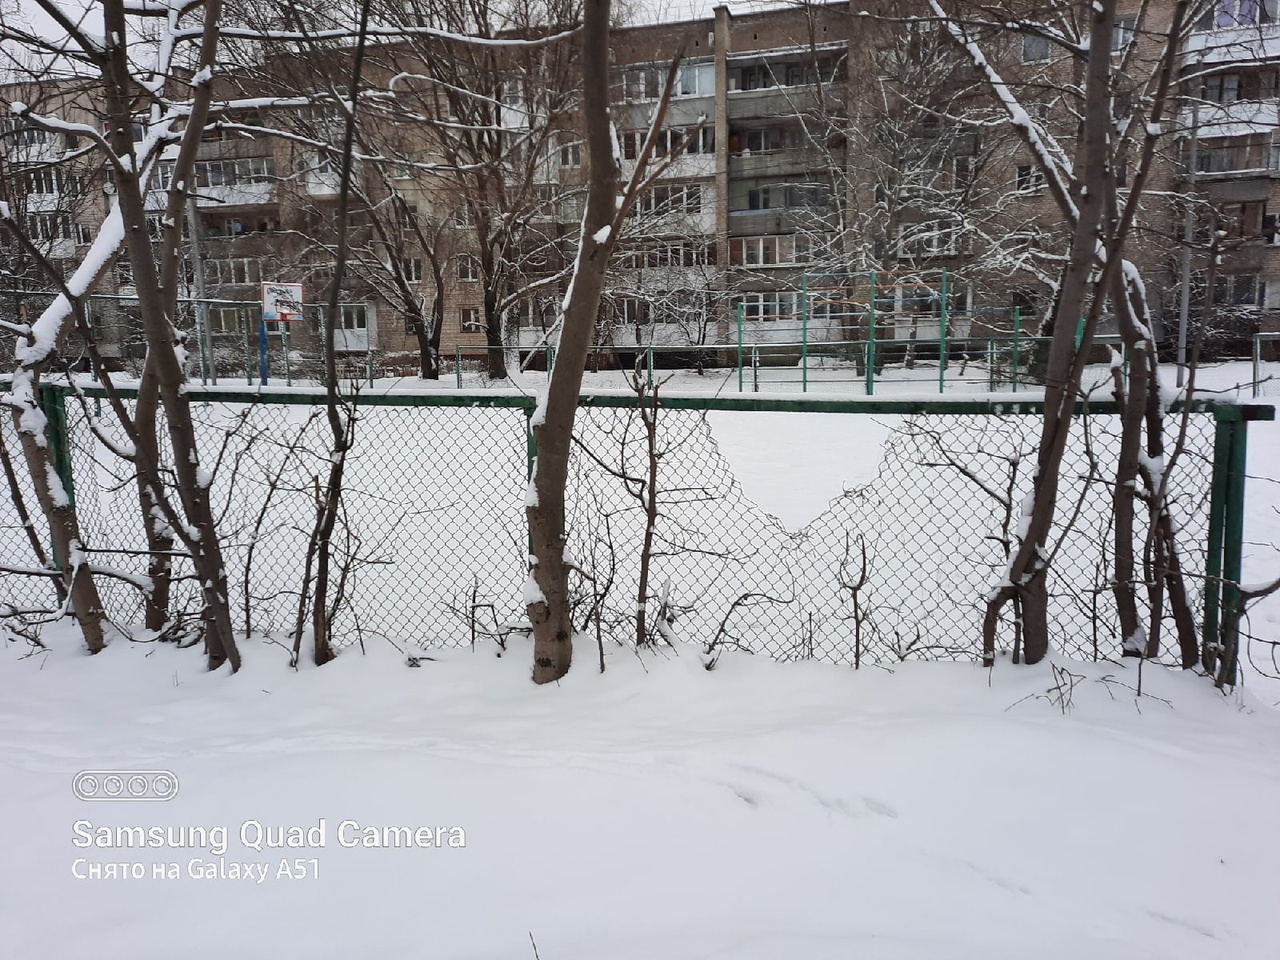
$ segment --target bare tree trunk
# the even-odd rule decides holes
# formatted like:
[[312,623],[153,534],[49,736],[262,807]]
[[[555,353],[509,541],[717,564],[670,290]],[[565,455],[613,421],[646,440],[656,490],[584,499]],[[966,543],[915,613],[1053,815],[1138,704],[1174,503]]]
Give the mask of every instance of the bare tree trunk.
[[658,513],[658,465],[662,455],[657,446],[657,424],[659,400],[659,384],[647,389],[638,364],[633,374],[633,385],[638,397],[638,407],[645,432],[645,445],[647,474],[640,501],[645,513],[645,528],[640,557],[635,620],[637,649],[647,642],[647,603],[650,568]]
[[1115,11],[1114,0],[1103,0],[1092,7],[1089,60],[1086,69],[1085,92],[1086,105],[1081,135],[1079,179],[1083,187],[1074,199],[1078,210],[1069,255],[1054,312],[1053,331],[1046,368],[1045,410],[1028,528],[1009,566],[1007,583],[990,598],[984,622],[984,648],[987,661],[993,656],[995,631],[1002,608],[1016,597],[1021,601],[1025,662],[1038,663],[1048,652],[1047,595],[1047,546],[1055,513],[1061,465],[1067,443],[1083,365],[1078,359],[1089,351],[1100,308],[1097,290],[1088,308],[1089,317],[1079,348],[1075,343],[1076,323],[1084,314],[1100,240],[1099,227],[1103,211],[1110,131],[1110,43]]
[[324,331],[326,414],[332,437],[329,475],[319,507],[314,543],[317,552],[315,590],[312,613],[314,663],[321,666],[335,657],[330,636],[332,615],[328,607],[332,550],[331,539],[341,505],[346,457],[354,442],[354,404],[339,397],[337,380],[335,330],[339,317],[340,292],[348,256],[348,219],[353,171],[353,150],[356,138],[356,113],[365,55],[371,0],[361,0],[357,41],[348,93],[347,116],[342,148],[337,215],[338,232],[336,261]]
[[532,425],[537,454],[532,482],[535,496],[527,510],[534,563],[530,575],[537,591],[527,591],[528,612],[534,635],[533,681],[540,684],[556,680],[568,673],[572,657],[572,627],[568,598],[568,567],[565,562],[564,498],[571,438],[583,373],[590,347],[612,237],[608,229],[616,217],[617,171],[612,150],[608,111],[608,56],[610,0],[585,0],[582,35],[583,97],[589,177],[586,213],[571,289],[567,297],[559,347],[545,397]]
[[[44,544],[27,508],[26,501],[10,456],[7,445],[0,434],[0,466],[3,470],[13,503],[18,514],[19,520],[38,563],[41,567],[48,568],[49,560]],[[61,578],[54,580],[59,602],[66,602],[66,587]]]
[[[85,556],[76,511],[58,478],[45,433],[34,433],[24,421],[24,415],[15,410],[14,421],[39,504],[49,524],[54,561],[62,573],[62,583],[71,603],[71,609],[91,653],[99,653],[105,646],[103,604]],[[32,382],[33,397],[36,385]]]
[[171,557],[174,545],[173,531],[161,513],[158,499],[160,478],[158,473],[159,455],[156,429],[159,395],[155,367],[149,356],[140,381],[134,415],[137,439],[135,460],[139,505],[149,553],[148,566],[151,587],[145,601],[145,624],[149,629],[159,630],[168,622],[171,580]]
[[[146,171],[128,168],[117,179],[120,208],[126,226],[125,241],[133,268],[143,329],[147,341],[149,363],[153,363],[170,443],[180,499],[194,533],[188,543],[203,592],[206,652],[210,670],[228,661],[235,671],[241,665],[230,613],[227,577],[209,494],[210,475],[201,467],[190,406],[185,392],[186,376],[176,353],[181,337],[173,322],[178,283],[177,228],[186,198],[185,172],[192,170],[212,94],[210,81],[197,85],[175,167],[175,180],[170,192],[161,269],[157,269],[147,229],[147,212],[144,200]],[[103,0],[103,18],[109,42],[104,49],[103,77],[112,148],[120,158],[135,159],[131,139],[134,86],[126,44],[130,35],[122,0]],[[211,67],[216,59],[217,29],[222,7],[221,0],[207,0],[198,61]]]
[[504,379],[508,376],[506,364],[505,347],[502,334],[502,321],[496,300],[491,291],[486,290],[484,304],[488,375],[491,380]]

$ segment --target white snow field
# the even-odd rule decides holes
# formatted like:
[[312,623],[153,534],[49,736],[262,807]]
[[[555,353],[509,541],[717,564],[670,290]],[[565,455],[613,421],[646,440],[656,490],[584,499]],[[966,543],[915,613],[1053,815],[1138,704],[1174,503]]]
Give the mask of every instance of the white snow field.
[[[45,630],[45,652],[11,640],[0,651],[0,960],[276,957],[474,960],[1025,960],[1272,960],[1280,955],[1280,830],[1280,691],[1268,647],[1255,643],[1242,687],[1224,696],[1199,675],[1133,663],[1077,663],[1056,654],[1038,667],[915,662],[862,669],[725,652],[710,672],[696,643],[639,655],[609,644],[602,676],[593,643],[579,645],[574,668],[560,685],[533,687],[528,641],[434,651],[416,667],[383,639],[346,647],[331,665],[291,670],[279,643],[250,640],[241,673],[205,672],[199,650],[116,639],[101,656],[88,657],[69,628]],[[713,414],[713,430],[750,497],[797,530],[846,487],[868,479],[867,461],[891,423],[850,436],[841,418]],[[1251,424],[1245,581],[1280,575],[1280,426]],[[81,771],[164,771],[178,777],[178,794],[166,802],[77,800]],[[1256,609],[1249,628],[1261,639],[1280,640],[1280,598]]]
[[[414,670],[387,644],[294,674],[278,646],[250,644],[242,674],[204,673],[196,650],[118,642],[97,658],[82,656],[68,637],[51,637],[53,652],[24,660],[10,643],[0,669],[0,850],[0,955],[9,960],[57,958],[534,958],[531,932],[542,960],[972,958],[1273,960],[1280,946],[1275,867],[1280,860],[1280,715],[1243,697],[1218,695],[1202,677],[1147,667],[1139,700],[1136,666],[1061,662],[1070,709],[1055,704],[1053,669],[911,663],[891,673],[726,654],[710,673],[692,648],[657,655],[614,652],[602,677],[588,648],[561,685],[535,689],[524,643],[499,660],[492,650],[448,650]],[[171,802],[84,802],[72,795],[77,770],[172,770],[181,786]],[[466,847],[403,848],[347,847],[368,828],[431,828],[463,828]],[[98,847],[121,826],[176,828],[158,847]],[[320,827],[308,848],[271,848],[285,829]],[[192,828],[226,828],[225,851],[217,837],[190,837]],[[251,879],[202,876],[211,870],[253,870]]]

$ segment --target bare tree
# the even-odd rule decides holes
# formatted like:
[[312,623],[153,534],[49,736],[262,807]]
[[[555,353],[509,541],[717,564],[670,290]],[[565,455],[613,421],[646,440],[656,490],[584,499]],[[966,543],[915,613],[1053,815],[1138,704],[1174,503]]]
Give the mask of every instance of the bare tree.
[[[147,522],[166,523],[183,541],[199,576],[204,601],[205,637],[210,668],[229,660],[235,670],[240,663],[231,623],[226,574],[208,493],[213,474],[201,465],[179,352],[183,335],[174,327],[180,275],[180,224],[194,162],[212,94],[222,0],[211,0],[197,9],[165,5],[135,9],[117,0],[108,0],[101,7],[103,34],[97,37],[54,2],[39,5],[66,36],[50,41],[23,35],[19,39],[51,57],[69,59],[93,79],[92,90],[106,119],[106,133],[95,124],[29,110],[26,103],[11,102],[10,110],[37,128],[83,136],[110,170],[115,196],[96,239],[69,276],[49,263],[45,270],[63,293],[27,331],[19,353],[18,381],[32,389],[73,324],[86,331],[85,302],[118,253],[127,254],[138,292],[138,307],[166,428],[182,517],[175,515],[161,489],[158,466],[147,443],[138,445],[136,428],[126,413],[140,485],[152,503]],[[43,423],[31,419],[35,391],[14,393],[23,446],[56,542],[84,573],[70,578],[73,605],[91,649],[101,646],[101,626],[85,622],[102,614],[97,594],[76,597],[77,590],[92,590],[70,505],[51,488],[47,444],[42,444]],[[159,227],[164,242],[152,248],[147,191],[165,150],[174,151],[174,174]],[[134,47],[153,46],[143,56],[134,56]]]
[[[1132,508],[1142,431],[1146,427],[1148,456],[1163,455],[1163,419],[1154,388],[1156,360],[1151,318],[1139,270],[1123,254],[1138,211],[1167,108],[1188,4],[1180,1],[1143,80],[1133,93],[1133,113],[1120,118],[1114,108],[1119,69],[1112,53],[1116,10],[1114,0],[1085,4],[1064,4],[1029,21],[1014,21],[1011,29],[1066,54],[1074,86],[1074,143],[1053,138],[1048,124],[1033,119],[984,47],[1010,32],[1005,23],[987,20],[981,8],[951,13],[937,0],[929,4],[955,44],[982,77],[991,97],[1022,141],[1072,236],[1046,335],[1051,337],[1045,368],[1045,413],[1032,496],[1024,511],[1020,538],[1002,583],[993,592],[984,621],[985,658],[992,660],[997,627],[1005,607],[1014,603],[1022,629],[1027,662],[1040,661],[1048,649],[1046,578],[1062,462],[1085,367],[1108,303],[1130,347],[1130,370],[1116,382],[1116,398],[1123,408],[1125,429],[1117,479],[1116,567],[1114,585],[1126,652],[1147,653],[1146,631],[1137,613],[1132,557],[1133,543]],[[1154,525],[1163,523],[1163,491],[1147,490]],[[1118,174],[1131,156],[1131,181],[1122,192]],[[1180,578],[1171,575],[1165,582],[1171,590],[1181,590]]]
[[574,271],[563,306],[561,335],[549,382],[531,422],[537,454],[526,507],[532,556],[525,598],[534,633],[534,682],[545,683],[560,679],[571,666],[573,634],[568,583],[570,565],[565,556],[564,500],[569,454],[583,372],[592,343],[601,295],[609,259],[633,202],[651,180],[649,162],[662,127],[681,56],[675,57],[630,181],[618,193],[619,161],[609,120],[608,93],[609,0],[587,0],[582,31],[583,120],[588,164],[588,195]]

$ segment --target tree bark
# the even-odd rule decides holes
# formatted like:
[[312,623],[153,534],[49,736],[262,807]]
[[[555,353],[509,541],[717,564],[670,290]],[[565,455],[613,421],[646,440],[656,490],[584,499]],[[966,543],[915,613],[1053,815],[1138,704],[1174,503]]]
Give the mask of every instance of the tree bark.
[[[189,402],[186,395],[186,376],[176,352],[182,338],[173,323],[179,273],[177,227],[187,195],[186,190],[212,94],[210,80],[196,87],[183,135],[168,204],[160,266],[158,270],[148,233],[143,178],[148,172],[137,169],[131,136],[135,88],[126,43],[130,34],[122,0],[103,0],[103,18],[109,43],[105,46],[103,73],[107,113],[112,123],[110,142],[117,156],[131,161],[129,168],[117,173],[118,198],[125,225],[125,243],[133,268],[149,363],[153,363],[172,452],[178,490],[187,520],[193,529],[188,544],[203,594],[207,662],[211,670],[226,662],[238,671],[240,659],[232,625],[226,572],[209,494],[210,477],[201,467]],[[197,62],[210,67],[215,66],[221,0],[208,0]]]
[[159,395],[155,368],[149,356],[140,381],[134,415],[137,438],[135,464],[140,511],[149,553],[148,572],[152,586],[145,599],[145,624],[148,629],[161,630],[168,621],[171,583],[171,557],[174,545],[173,531],[162,514],[158,499],[160,479],[158,472],[159,456],[156,429]]
[[527,509],[533,561],[530,577],[537,590],[526,590],[528,613],[534,633],[534,681],[541,684],[560,679],[569,671],[572,658],[572,627],[568,599],[568,567],[565,562],[564,494],[572,433],[584,368],[587,360],[609,253],[614,239],[606,229],[615,221],[618,173],[613,155],[608,114],[608,57],[610,0],[585,0],[582,35],[583,101],[589,174],[586,214],[571,287],[566,299],[561,337],[546,393],[531,423],[537,452],[532,482],[534,497]]
[[[1047,547],[1055,513],[1061,468],[1084,364],[1078,361],[1089,352],[1100,309],[1099,292],[1106,287],[1089,283],[1097,260],[1108,156],[1111,127],[1110,104],[1110,38],[1114,22],[1115,0],[1100,0],[1091,10],[1090,53],[1086,69],[1085,92],[1086,105],[1080,137],[1078,183],[1074,199],[1077,210],[1068,262],[1064,270],[1053,317],[1053,331],[1045,373],[1045,409],[1031,508],[1025,533],[1010,564],[1007,583],[990,598],[984,622],[984,648],[991,659],[1000,612],[1016,596],[1021,603],[1025,662],[1035,664],[1047,654],[1049,643],[1047,620]],[[1074,341],[1079,320],[1085,314],[1087,296],[1092,287],[1094,295],[1079,347]]]
[[[98,653],[105,647],[104,616],[103,605],[84,553],[76,512],[57,478],[46,435],[26,428],[23,414],[15,410],[14,422],[40,507],[49,523],[54,561],[62,573],[62,582],[71,602],[71,612],[81,630],[90,653]],[[38,382],[38,375],[33,375],[32,392],[34,397]]]

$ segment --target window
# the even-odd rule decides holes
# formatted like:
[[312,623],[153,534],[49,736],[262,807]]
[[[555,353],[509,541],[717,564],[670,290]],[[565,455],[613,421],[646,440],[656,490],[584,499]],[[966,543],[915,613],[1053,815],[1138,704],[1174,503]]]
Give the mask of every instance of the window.
[[760,153],[780,150],[798,144],[798,131],[781,127],[769,127],[760,129],[740,131],[738,135],[738,146],[737,153]]
[[453,213],[453,221],[455,226],[464,227],[473,227],[475,223],[474,213],[470,205],[464,203],[463,205],[455,209]]
[[1043,172],[1038,166],[1030,165],[1018,165],[1016,173],[1016,188],[1019,193],[1039,193],[1044,187],[1044,177]]
[[681,68],[675,91],[675,96],[714,96],[714,63],[693,64],[685,63]]
[[33,214],[28,216],[28,235],[31,240],[38,241],[66,240],[72,237],[70,218],[62,214],[52,213],[48,214]]
[[473,307],[465,307],[460,310],[460,324],[461,330],[470,332],[483,331],[484,327],[480,314],[479,308]]
[[239,308],[222,306],[216,307],[210,306],[208,310],[208,328],[211,333],[237,333],[241,331],[241,320]]
[[1027,34],[1022,37],[1022,62],[1027,63],[1049,60],[1050,55],[1050,42],[1046,36]]
[[618,321],[625,324],[644,325],[650,323],[651,313],[651,304],[646,300],[635,298],[622,298],[617,302]]
[[680,210],[690,213],[697,213],[701,211],[702,200],[701,185],[697,184],[656,185],[639,196],[632,208],[632,214],[651,213],[659,215]]
[[773,182],[745,180],[730,184],[730,212],[736,212],[778,209],[806,209],[821,211],[829,208],[832,201],[832,189],[827,183],[797,183],[782,181]]
[[1136,28],[1136,17],[1117,17],[1114,22],[1112,35],[1111,50],[1115,52],[1123,51],[1133,42]]
[[714,262],[714,244],[689,238],[670,239],[628,244],[617,253],[617,265],[623,269],[690,267]]
[[763,291],[759,292],[747,292],[741,295],[742,316],[744,320],[771,322],[781,319],[788,320],[797,318],[796,303],[796,293],[792,291]]
[[1208,30],[1269,23],[1275,21],[1278,13],[1276,0],[1218,0],[1195,22],[1195,30]]
[[256,284],[261,282],[260,264],[258,260],[247,258],[221,258],[205,260],[205,274],[207,283],[218,285],[233,285]]
[[1240,275],[1220,275],[1216,278],[1214,286],[1214,304],[1222,306],[1237,306],[1241,307],[1260,306],[1265,302],[1265,283],[1260,281],[1256,274],[1242,274]]
[[62,171],[54,167],[41,167],[26,174],[26,188],[29,193],[43,195],[55,195],[61,193],[63,184]]
[[580,141],[575,141],[570,143],[564,144],[560,147],[560,165],[563,167],[581,167],[581,145]]
[[[237,160],[221,160],[199,161],[195,165],[197,187],[226,186],[240,184],[272,182],[276,176],[274,161],[271,157],[256,157]],[[162,164],[160,175],[164,184],[167,185],[172,176],[173,163]],[[328,157],[320,157],[315,169],[320,170],[321,164],[328,165]]]
[[413,283],[422,281],[423,275],[423,263],[422,258],[403,258],[400,262],[401,269],[407,282]]
[[658,98],[665,73],[655,66],[651,67],[628,69],[623,75],[623,91],[624,99],[631,101],[653,100]]
[[93,231],[91,225],[80,223],[74,225],[73,231],[75,240],[78,246],[84,246],[90,244],[93,238]]
[[791,246],[790,237],[764,236],[756,237],[734,238],[730,240],[730,263],[734,265],[744,265],[749,266],[762,265],[766,266],[789,261],[790,257],[784,253],[780,259],[779,250],[780,244],[784,251]]
[[957,253],[958,227],[955,223],[942,220],[936,220],[900,225],[898,229],[898,245],[897,254],[901,257],[920,257],[949,256]]
[[1244,153],[1241,147],[1232,145],[1218,146],[1208,146],[1200,144],[1197,151],[1196,162],[1196,171],[1200,173],[1215,173],[1243,169]]
[[773,72],[766,66],[760,65],[758,66],[749,66],[741,68],[739,75],[739,90],[756,90],[769,88],[774,85]]
[[644,137],[643,133],[636,131],[625,131],[620,136],[623,159],[633,160],[637,159]]
[[473,281],[480,279],[480,262],[475,256],[468,254],[461,254],[456,259],[458,280]]
[[1239,97],[1240,76],[1235,73],[1226,73],[1205,77],[1202,86],[1202,98],[1207,101],[1220,104],[1234,103]]
[[363,304],[344,304],[339,307],[340,317],[338,329],[352,331],[358,330],[362,331],[367,330],[368,325],[367,318],[367,307]]

